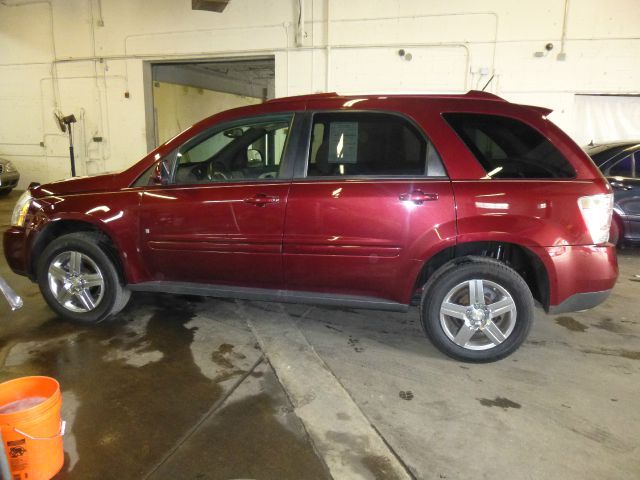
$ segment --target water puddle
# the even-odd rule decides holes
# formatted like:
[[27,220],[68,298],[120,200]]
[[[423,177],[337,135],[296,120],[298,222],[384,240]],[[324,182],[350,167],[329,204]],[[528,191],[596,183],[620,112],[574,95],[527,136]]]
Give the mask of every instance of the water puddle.
[[510,408],[521,409],[521,404],[515,402],[509,399],[504,397],[496,396],[494,400],[483,398],[477,400],[485,407],[499,407],[505,410]]
[[572,317],[566,316],[562,316],[564,317],[559,317],[555,320],[557,324],[562,326],[572,331],[577,332],[585,332],[589,327],[579,322]]

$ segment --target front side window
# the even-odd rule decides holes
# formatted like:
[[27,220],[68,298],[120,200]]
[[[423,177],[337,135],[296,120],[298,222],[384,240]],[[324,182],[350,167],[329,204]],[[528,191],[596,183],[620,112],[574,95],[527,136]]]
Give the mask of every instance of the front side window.
[[268,180],[280,178],[283,155],[293,115],[281,115],[273,118],[263,118],[234,123],[218,128],[207,134],[199,136],[182,146],[177,153],[177,161],[174,184],[196,184],[263,179]]
[[174,151],[157,161],[150,167],[134,182],[133,187],[156,186],[168,185],[171,180],[171,175],[175,161],[176,156],[176,152]]
[[496,115],[461,113],[444,113],[443,117],[455,131],[485,170],[488,178],[513,179],[521,179],[573,178],[576,174],[575,170],[558,149],[537,130],[516,119]]
[[[307,177],[360,176],[419,176],[430,175],[429,166],[433,163],[433,176],[444,176],[444,170],[435,150],[411,123],[399,116],[380,113],[364,113],[337,112],[314,114],[307,172]],[[426,162],[430,152],[430,162]]]

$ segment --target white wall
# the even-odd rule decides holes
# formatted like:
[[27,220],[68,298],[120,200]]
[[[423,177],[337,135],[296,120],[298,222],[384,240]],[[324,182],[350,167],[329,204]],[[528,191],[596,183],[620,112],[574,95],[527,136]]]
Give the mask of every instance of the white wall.
[[[296,46],[297,0],[233,0],[222,14],[191,11],[191,0],[58,0],[36,3],[31,0],[0,0],[0,155],[14,160],[22,173],[21,187],[34,180],[44,181],[68,176],[67,143],[53,122],[53,110],[76,114],[80,173],[122,169],[147,153],[142,62],[151,60],[276,55],[276,96],[323,91],[415,91],[428,92],[461,91],[480,87],[495,73],[489,90],[512,101],[549,106],[555,110],[551,118],[581,142],[584,129],[575,106],[575,93],[637,93],[640,89],[640,11],[638,0],[570,0],[565,43],[566,61],[556,61],[561,42],[565,1],[561,0],[353,0],[303,0],[306,37]],[[546,57],[533,57],[550,41],[555,47]],[[414,56],[409,62],[396,54],[400,47]],[[103,136],[103,143],[91,142],[92,136]]]

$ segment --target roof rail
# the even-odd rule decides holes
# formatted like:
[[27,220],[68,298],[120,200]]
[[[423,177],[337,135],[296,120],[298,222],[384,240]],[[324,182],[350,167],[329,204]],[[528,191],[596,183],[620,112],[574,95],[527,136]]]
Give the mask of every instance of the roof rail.
[[290,101],[305,101],[319,99],[327,98],[331,98],[339,96],[337,92],[329,92],[325,93],[305,94],[295,96],[281,97],[268,100],[264,103],[292,102]]
[[506,100],[494,94],[488,92],[475,90],[469,90],[464,96],[469,98],[489,100],[507,102]]

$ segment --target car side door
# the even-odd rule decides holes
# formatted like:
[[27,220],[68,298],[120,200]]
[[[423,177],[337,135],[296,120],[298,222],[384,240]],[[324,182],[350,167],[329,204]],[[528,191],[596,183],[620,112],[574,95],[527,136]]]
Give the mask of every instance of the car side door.
[[291,290],[334,293],[387,299],[398,303],[409,303],[414,283],[423,263],[433,250],[455,241],[455,212],[452,188],[437,152],[419,127],[407,118],[392,113],[339,111],[308,114],[309,134],[305,152],[297,159],[296,171],[289,194],[284,237],[283,254],[286,287]]
[[294,114],[277,114],[245,119],[219,125],[196,136],[181,146],[168,158],[161,160],[141,193],[140,237],[141,253],[152,278],[157,281],[192,282],[266,288],[280,288],[283,282],[281,253],[285,213],[292,171],[287,152],[289,133],[294,123]]

